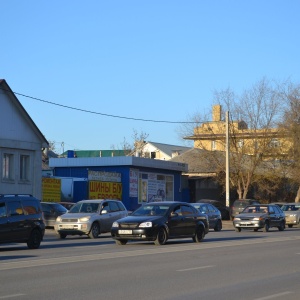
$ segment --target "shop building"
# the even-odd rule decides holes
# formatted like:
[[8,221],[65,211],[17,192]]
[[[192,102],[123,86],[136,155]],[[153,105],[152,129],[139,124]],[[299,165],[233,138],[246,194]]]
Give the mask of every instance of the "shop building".
[[183,173],[188,171],[188,165],[183,163],[150,159],[132,156],[122,156],[118,157],[62,158],[50,158],[49,165],[53,170],[53,178],[83,178],[87,180],[74,181],[74,190],[72,202],[76,202],[83,199],[91,199],[112,198],[121,200],[128,210],[133,210],[144,203],[155,201],[182,201],[189,202],[189,193],[187,183],[182,176]]

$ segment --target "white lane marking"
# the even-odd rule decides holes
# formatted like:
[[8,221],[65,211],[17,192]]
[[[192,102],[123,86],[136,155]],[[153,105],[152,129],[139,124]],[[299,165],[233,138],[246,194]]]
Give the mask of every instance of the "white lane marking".
[[0,296],[0,299],[5,299],[18,297],[25,296],[25,294],[11,294],[13,295]]
[[263,300],[272,299],[284,296],[291,294],[293,294],[293,292],[289,291],[281,293],[270,295],[265,297],[253,299],[256,300]]
[[190,271],[202,269],[211,268],[216,267],[213,265],[209,265],[207,266],[203,266],[191,268],[177,270],[175,271],[181,272]]
[[[197,243],[190,244],[186,246],[180,245],[181,246],[161,247],[148,249],[123,251],[110,253],[111,252],[95,254],[75,256],[61,257],[45,259],[36,259],[24,261],[13,261],[0,263],[0,270],[18,269],[28,267],[33,267],[71,263],[100,260],[120,258],[129,257],[141,256],[146,255],[174,253],[178,252],[191,251],[195,251],[219,248],[228,247],[242,246],[250,244],[256,244],[278,242],[282,242],[290,240],[300,240],[300,236],[284,237],[268,238],[264,238],[256,240],[251,239],[249,240],[239,240],[226,242],[226,241],[211,242]],[[126,249],[125,245],[122,249]]]

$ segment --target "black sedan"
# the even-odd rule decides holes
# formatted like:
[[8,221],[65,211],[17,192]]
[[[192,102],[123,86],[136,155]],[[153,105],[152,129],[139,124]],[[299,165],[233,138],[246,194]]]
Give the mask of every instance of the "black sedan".
[[55,202],[41,202],[42,209],[44,217],[45,226],[48,227],[54,227],[55,223],[57,217],[62,215],[68,212],[68,210],[63,206],[59,203]]
[[222,219],[221,212],[215,207],[211,204],[207,203],[193,203],[192,205],[196,208],[202,213],[207,215],[209,220],[209,227],[210,229],[214,229],[214,231],[221,231],[222,227]]
[[113,223],[111,231],[112,238],[114,239],[118,245],[125,245],[130,240],[154,241],[155,245],[164,245],[168,239],[191,237],[194,242],[201,242],[209,230],[208,219],[206,215],[201,213],[190,204],[182,202],[157,202],[153,203],[148,203],[142,206],[132,213],[130,216],[120,219]]

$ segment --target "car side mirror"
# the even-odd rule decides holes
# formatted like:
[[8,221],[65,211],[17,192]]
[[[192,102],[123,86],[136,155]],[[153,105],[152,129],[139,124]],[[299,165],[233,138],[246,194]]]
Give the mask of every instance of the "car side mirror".
[[101,212],[101,214],[107,214],[109,212],[105,209],[104,208]]
[[171,212],[170,216],[173,217],[177,217],[178,215],[179,214],[175,212]]

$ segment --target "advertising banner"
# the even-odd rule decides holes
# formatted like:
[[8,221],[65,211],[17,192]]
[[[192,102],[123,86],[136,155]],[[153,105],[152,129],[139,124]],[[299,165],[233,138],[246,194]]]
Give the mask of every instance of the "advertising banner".
[[138,197],[138,181],[139,171],[135,169],[130,169],[129,184],[129,197]]
[[42,200],[45,202],[60,202],[61,200],[61,179],[43,177],[42,180]]
[[121,182],[121,173],[114,172],[96,171],[89,170],[88,173],[88,180],[92,181],[114,182]]
[[93,181],[89,181],[89,199],[115,199],[122,200],[122,183],[114,182],[109,182]]

